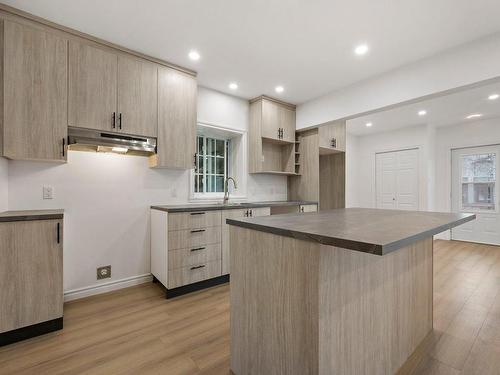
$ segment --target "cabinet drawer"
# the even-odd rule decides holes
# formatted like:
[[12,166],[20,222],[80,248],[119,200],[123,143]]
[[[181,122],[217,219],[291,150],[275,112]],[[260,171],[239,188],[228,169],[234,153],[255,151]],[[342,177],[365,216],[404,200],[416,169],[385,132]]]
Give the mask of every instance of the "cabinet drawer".
[[191,266],[176,269],[168,271],[168,288],[170,289],[190,284],[201,281],[220,276],[221,274],[221,264],[220,260],[216,260]]
[[221,243],[216,244],[205,245],[192,248],[173,250],[168,253],[168,268],[170,270],[202,264],[212,261],[219,260],[221,259]]
[[200,229],[196,229],[172,231],[168,232],[168,247],[169,251],[179,249],[192,248],[204,245],[211,244],[216,244],[221,242],[221,226],[211,227]]
[[300,212],[317,212],[317,205],[315,204],[311,204],[309,205],[301,205],[299,209]]
[[173,213],[168,215],[168,230],[170,231],[174,230],[195,229],[217,226],[221,225],[221,211],[200,211],[198,212],[193,212]]

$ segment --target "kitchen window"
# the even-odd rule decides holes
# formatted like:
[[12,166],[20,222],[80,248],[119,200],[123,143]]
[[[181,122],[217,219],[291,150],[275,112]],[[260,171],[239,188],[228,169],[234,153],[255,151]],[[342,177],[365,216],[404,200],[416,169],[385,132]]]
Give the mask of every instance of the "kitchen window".
[[194,192],[203,194],[220,193],[224,193],[224,182],[228,174],[228,169],[229,163],[228,156],[229,154],[230,140],[211,137],[203,135],[197,135],[197,149],[196,164],[194,174]]

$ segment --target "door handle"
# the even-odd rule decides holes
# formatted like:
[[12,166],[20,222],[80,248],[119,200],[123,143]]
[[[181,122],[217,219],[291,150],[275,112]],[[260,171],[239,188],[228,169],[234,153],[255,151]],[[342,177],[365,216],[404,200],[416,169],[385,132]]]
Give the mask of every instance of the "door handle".
[[119,129],[122,129],[122,113],[119,113],[118,118],[118,123]]
[[65,137],[63,137],[62,142],[62,156],[64,159],[65,155]]
[[116,112],[113,112],[112,117],[112,127],[113,129],[116,128]]
[[57,242],[59,245],[60,241],[60,224],[58,221],[57,226]]

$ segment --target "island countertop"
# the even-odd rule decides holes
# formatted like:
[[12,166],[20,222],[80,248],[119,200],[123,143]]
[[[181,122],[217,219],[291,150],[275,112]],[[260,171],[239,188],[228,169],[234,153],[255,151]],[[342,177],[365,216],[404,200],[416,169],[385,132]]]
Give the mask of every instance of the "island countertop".
[[228,224],[285,236],[368,253],[378,255],[384,255],[421,240],[475,219],[475,214],[411,211],[358,208],[348,208],[308,213],[277,215],[245,219],[227,219]]

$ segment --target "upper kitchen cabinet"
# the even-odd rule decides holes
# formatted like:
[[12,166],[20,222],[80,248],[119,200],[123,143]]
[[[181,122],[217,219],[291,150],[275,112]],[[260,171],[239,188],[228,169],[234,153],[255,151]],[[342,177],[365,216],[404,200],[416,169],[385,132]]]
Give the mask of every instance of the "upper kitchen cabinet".
[[157,153],[150,157],[150,166],[155,167],[185,169],[193,168],[195,159],[197,109],[197,86],[196,77],[171,68],[162,67],[158,69],[158,103],[159,107]]
[[337,121],[320,126],[318,130],[319,134],[319,142],[320,154],[324,155],[339,152],[345,152],[346,142],[346,121]]
[[136,58],[114,53],[105,49],[76,41],[71,41],[69,59],[69,126],[118,132],[127,134],[157,137],[157,101],[157,66],[152,63]]
[[68,122],[69,126],[111,131],[116,130],[118,125],[117,116],[117,70],[118,62],[117,55],[101,48],[70,40],[69,47],[69,91]]
[[118,89],[117,124],[118,130],[127,133],[152,137],[157,137],[158,119],[158,67],[154,64],[137,59],[120,56],[118,58]]
[[295,136],[295,106],[263,96],[251,100],[251,104],[256,103],[260,106],[261,125],[262,131],[262,137],[271,140],[279,142],[294,142]]
[[4,24],[3,73],[3,130],[2,134],[3,156],[12,159],[40,160],[53,161],[65,161],[65,140],[67,133],[67,40],[45,31],[5,20]]
[[250,100],[249,150],[249,173],[260,173],[294,175],[295,174],[295,106],[263,96]]

